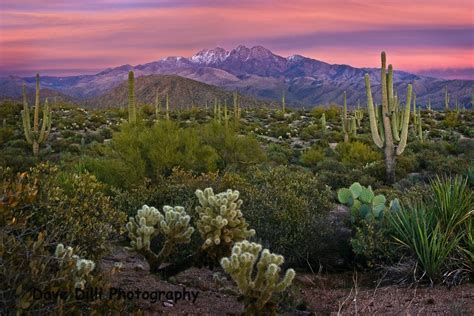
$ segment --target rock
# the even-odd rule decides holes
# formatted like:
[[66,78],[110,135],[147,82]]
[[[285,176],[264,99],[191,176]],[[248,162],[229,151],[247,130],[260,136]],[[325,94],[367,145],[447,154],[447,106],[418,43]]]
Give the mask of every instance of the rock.
[[352,237],[352,229],[350,226],[350,212],[348,208],[343,205],[337,205],[337,203],[324,220],[325,229],[324,234],[326,236],[325,240],[325,244],[322,249],[321,264],[326,268],[331,269],[335,269],[343,267],[349,264],[353,257],[352,247],[350,241]]

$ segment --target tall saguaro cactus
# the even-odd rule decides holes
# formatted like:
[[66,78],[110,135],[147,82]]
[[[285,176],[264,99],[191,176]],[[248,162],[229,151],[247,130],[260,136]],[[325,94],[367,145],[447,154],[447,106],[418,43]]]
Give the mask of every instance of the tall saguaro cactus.
[[285,93],[283,90],[282,95],[282,112],[285,113],[286,111],[286,104],[285,97]]
[[158,121],[160,116],[161,110],[161,103],[160,96],[157,90],[155,100],[155,112],[156,120]]
[[41,131],[39,128],[40,99],[40,78],[38,73],[36,76],[36,88],[35,103],[34,114],[33,129],[31,126],[30,121],[30,117],[29,106],[27,101],[26,92],[26,86],[27,85],[23,84],[23,111],[21,112],[22,116],[23,127],[26,139],[28,143],[32,145],[33,152],[34,156],[38,156],[39,152],[39,145],[46,141],[49,135],[51,129],[52,119],[52,115],[48,105],[48,99],[45,100],[45,107],[43,110],[43,118],[41,124]]
[[445,110],[446,112],[450,110],[449,109],[450,96],[448,92],[448,88],[449,87],[445,86]]
[[240,120],[240,118],[241,112],[239,104],[238,94],[239,93],[235,92],[233,94],[233,100],[234,114],[234,118],[236,125]]
[[134,73],[133,71],[129,71],[128,80],[128,87],[129,91],[128,92],[128,105],[129,123],[135,123],[136,121],[136,103],[135,94]]
[[349,140],[349,136],[351,125],[350,127],[350,122],[347,115],[347,106],[346,93],[344,90],[344,95],[342,121],[342,128],[344,135],[344,142],[348,142]]
[[376,146],[384,150],[384,154],[386,171],[386,176],[387,182],[392,183],[395,181],[395,169],[396,155],[402,154],[407,144],[408,130],[410,115],[410,108],[412,92],[412,86],[410,83],[407,88],[406,103],[404,112],[402,129],[398,145],[395,144],[394,134],[393,129],[397,129],[397,124],[392,124],[395,114],[389,110],[394,107],[392,102],[395,102],[393,91],[393,70],[392,65],[389,65],[387,74],[386,61],[386,55],[383,51],[381,54],[381,64],[382,62],[381,73],[382,98],[381,115],[377,118],[381,121],[383,128],[383,137],[379,133],[378,124],[375,112],[370,83],[370,78],[368,74],[365,75],[365,81],[368,104],[368,109],[370,124],[372,138]]
[[167,92],[166,97],[166,115],[165,113],[166,120],[170,121],[168,120],[170,120],[169,105],[169,95]]

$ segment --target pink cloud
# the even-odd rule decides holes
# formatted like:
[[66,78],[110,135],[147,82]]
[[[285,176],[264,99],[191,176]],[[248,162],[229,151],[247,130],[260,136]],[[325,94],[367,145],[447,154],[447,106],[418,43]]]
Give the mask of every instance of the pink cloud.
[[[98,69],[127,63],[134,64],[143,63],[171,55],[191,55],[199,49],[213,47],[218,45],[231,48],[239,44],[263,44],[277,53],[287,55],[298,53],[333,63],[343,63],[358,66],[375,66],[379,64],[370,56],[377,56],[380,50],[387,49],[398,69],[415,70],[437,67],[473,67],[473,45],[448,46],[440,33],[439,41],[433,36],[433,43],[407,44],[399,41],[389,45],[372,41],[370,34],[364,35],[364,31],[397,30],[402,34],[406,28],[454,30],[461,28],[473,28],[473,1],[455,0],[450,1],[430,0],[417,1],[399,0],[378,1],[332,0],[312,1],[306,0],[284,1],[148,1],[108,0],[75,2],[55,0],[40,6],[37,1],[21,1],[3,0],[0,16],[0,70],[81,68]],[[360,40],[344,47],[344,36],[353,31],[359,31]],[[294,37],[300,37],[291,48],[281,42]],[[325,38],[319,37],[318,41],[311,42],[310,34],[325,34]],[[338,39],[342,39],[340,45],[333,45]]]

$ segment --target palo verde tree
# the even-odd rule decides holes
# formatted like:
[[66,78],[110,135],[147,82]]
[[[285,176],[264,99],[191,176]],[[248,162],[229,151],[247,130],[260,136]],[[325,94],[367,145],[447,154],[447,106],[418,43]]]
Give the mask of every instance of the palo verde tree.
[[[386,179],[389,184],[395,182],[395,171],[396,155],[402,154],[407,144],[408,130],[410,115],[410,108],[412,92],[412,86],[410,83],[407,88],[406,103],[404,113],[401,133],[398,144],[394,143],[399,140],[393,135],[397,135],[397,124],[395,124],[395,115],[394,108],[395,100],[393,86],[393,70],[392,65],[388,65],[388,74],[386,66],[386,54],[382,51],[381,56],[382,65],[381,70],[382,103],[380,116],[376,117],[376,111],[374,106],[370,83],[370,78],[368,74],[365,75],[365,81],[371,132],[372,138],[376,146],[384,150],[384,154],[386,173]],[[381,132],[379,134],[378,123],[381,123]]]
[[31,127],[30,121],[30,117],[29,106],[27,101],[26,92],[26,86],[27,85],[23,84],[23,103],[22,120],[25,137],[28,143],[32,145],[33,151],[34,156],[38,156],[39,152],[39,145],[46,141],[49,135],[51,129],[52,119],[52,115],[48,105],[48,99],[45,100],[45,107],[43,110],[43,117],[41,125],[41,131],[39,128],[40,99],[40,82],[39,73],[36,76],[36,88],[35,103],[34,112],[33,127]]

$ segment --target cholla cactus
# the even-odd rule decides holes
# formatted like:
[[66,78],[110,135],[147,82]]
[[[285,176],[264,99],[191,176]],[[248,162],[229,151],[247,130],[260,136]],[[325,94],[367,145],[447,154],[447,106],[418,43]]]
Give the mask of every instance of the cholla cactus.
[[[56,248],[55,253],[56,258],[61,259],[61,267],[67,266],[71,266],[71,272],[74,279],[75,284],[75,288],[85,289],[86,280],[91,272],[95,269],[95,264],[93,261],[81,258],[73,253],[73,249],[70,247],[65,248],[63,244],[58,244]],[[71,265],[64,265],[64,263],[75,263]]]
[[[194,228],[190,226],[190,217],[181,206],[172,207],[164,205],[163,210],[164,215],[155,208],[145,205],[138,210],[135,218],[131,217],[126,225],[131,241],[131,249],[137,250],[146,257],[150,265],[151,271],[157,271],[162,262],[169,256],[174,248],[178,244],[185,244],[190,242],[192,233],[194,232]],[[152,239],[160,233],[164,235],[165,239],[164,245],[159,254],[156,254],[150,250],[150,243]]]
[[129,221],[126,225],[127,230],[129,233],[129,237],[131,240],[131,247],[134,249],[139,251],[143,249],[150,250],[150,241],[153,237],[157,235],[158,231],[155,229],[155,225],[163,220],[163,216],[156,208],[143,205],[141,209],[138,210],[135,218],[131,217],[130,216]]
[[[262,250],[262,245],[255,243],[251,243],[246,240],[236,243],[232,249],[232,253],[230,257],[222,258],[221,265],[237,284],[239,290],[245,298],[245,311],[247,315],[258,315],[263,312],[273,314],[275,313],[275,305],[271,300],[273,293],[285,290],[292,282],[295,276],[295,272],[292,268],[287,270],[283,279],[279,282],[279,277],[281,270],[280,266],[283,264],[284,260],[283,256],[274,254],[267,249]],[[256,273],[253,272],[255,265],[257,270]]]
[[195,207],[199,217],[196,225],[204,241],[202,248],[205,250],[210,250],[218,245],[229,250],[233,243],[247,239],[255,234],[255,230],[251,229],[249,230],[240,208],[242,201],[239,197],[239,192],[231,190],[217,194],[214,193],[212,188],[206,188],[204,191],[198,190],[195,193],[199,200],[200,206]]

